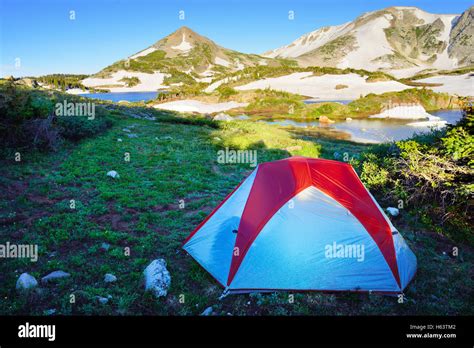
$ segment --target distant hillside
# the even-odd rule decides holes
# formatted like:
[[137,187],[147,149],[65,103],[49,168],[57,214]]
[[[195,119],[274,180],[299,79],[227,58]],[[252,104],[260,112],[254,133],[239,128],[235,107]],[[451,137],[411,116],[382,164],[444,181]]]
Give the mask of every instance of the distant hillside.
[[241,70],[248,66],[265,65],[276,66],[282,64],[279,60],[252,54],[247,54],[221,47],[211,40],[193,31],[187,27],[183,26],[176,31],[160,40],[151,46],[125,59],[119,61],[107,67],[98,73],[91,79],[85,79],[84,85],[97,87],[102,83],[106,86],[125,86],[127,78],[135,77],[139,79],[145,77],[136,73],[156,74],[155,81],[160,82],[153,85],[154,89],[164,85],[181,84],[187,84],[199,82],[209,83],[216,75]]
[[366,13],[353,21],[341,25],[324,27],[304,35],[288,45],[275,49],[262,55],[273,58],[279,57],[296,59],[303,66],[333,66],[341,68],[347,67],[371,70],[381,70],[396,74],[402,69],[411,74],[427,69],[450,69],[471,64],[474,58],[473,41],[473,7],[464,12],[461,16],[453,14],[431,14],[414,7],[392,7],[382,10]]

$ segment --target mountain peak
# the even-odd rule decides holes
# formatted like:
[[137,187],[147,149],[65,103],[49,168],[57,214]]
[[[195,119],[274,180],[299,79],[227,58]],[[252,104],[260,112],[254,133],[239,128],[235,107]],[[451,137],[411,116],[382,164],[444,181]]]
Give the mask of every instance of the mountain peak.
[[188,27],[186,26],[181,26],[181,27],[177,29],[174,33],[192,33],[197,34],[197,33]]

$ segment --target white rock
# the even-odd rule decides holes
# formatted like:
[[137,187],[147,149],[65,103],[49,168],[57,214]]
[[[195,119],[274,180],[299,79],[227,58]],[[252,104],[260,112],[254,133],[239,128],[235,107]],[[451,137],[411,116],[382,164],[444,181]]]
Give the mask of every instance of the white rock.
[[109,298],[98,296],[96,296],[96,299],[102,304],[106,304],[109,300]]
[[229,115],[224,113],[220,113],[215,116],[214,116],[213,120],[216,121],[231,121],[234,119]]
[[130,138],[138,138],[138,135],[133,133],[131,133],[126,135]]
[[117,139],[118,142],[122,142],[122,139],[120,138]]
[[387,209],[386,207],[387,212],[392,216],[398,216],[399,214],[399,209],[392,207],[388,207]]
[[353,119],[349,117],[347,117],[346,120],[348,122],[352,121]]
[[146,268],[143,273],[145,277],[145,290],[153,292],[156,297],[167,296],[167,291],[170,285],[171,279],[170,274],[166,268],[166,261],[163,259],[156,259],[151,262]]
[[106,273],[108,274],[105,274],[104,278],[104,282],[109,283],[111,283],[117,281],[117,277],[112,274]]
[[70,274],[61,270],[56,271],[52,272],[51,273],[42,278],[42,282],[45,283],[59,279],[70,277]]
[[121,130],[124,132],[130,133],[132,131],[130,129],[124,128]]
[[120,178],[119,173],[114,170],[107,172],[107,176],[109,176],[113,178]]
[[201,314],[201,316],[209,316],[213,313],[213,309],[211,305],[210,307],[207,307]]
[[35,288],[38,284],[37,280],[32,276],[27,273],[22,273],[18,279],[16,285],[16,289],[19,290],[27,290]]

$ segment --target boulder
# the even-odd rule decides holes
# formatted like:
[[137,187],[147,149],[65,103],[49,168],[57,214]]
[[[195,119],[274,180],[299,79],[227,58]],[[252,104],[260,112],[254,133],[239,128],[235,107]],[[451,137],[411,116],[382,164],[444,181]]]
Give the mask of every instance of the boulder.
[[70,274],[61,270],[59,270],[50,273],[42,278],[42,282],[45,283],[51,282],[56,280],[70,277]]
[[330,119],[326,116],[322,115],[324,116],[320,116],[319,121],[321,123],[333,123],[336,122]]
[[150,291],[157,297],[167,296],[167,291],[170,285],[171,279],[169,271],[166,268],[166,261],[163,259],[156,259],[151,262],[146,268],[143,273],[145,278],[145,291]]
[[16,283],[16,289],[20,291],[23,291],[32,289],[36,287],[37,287],[38,283],[36,279],[34,277],[27,273],[22,273],[18,279]]

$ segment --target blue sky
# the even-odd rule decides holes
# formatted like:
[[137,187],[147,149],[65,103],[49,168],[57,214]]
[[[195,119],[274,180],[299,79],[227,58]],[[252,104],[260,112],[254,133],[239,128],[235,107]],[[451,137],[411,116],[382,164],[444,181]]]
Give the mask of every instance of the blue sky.
[[[322,26],[339,24],[352,20],[364,12],[371,11],[391,6],[416,6],[431,13],[460,13],[472,5],[472,0],[430,0],[412,1],[398,0],[394,1],[342,0],[220,0],[51,0],[0,0],[0,75],[33,76],[50,73],[93,73],[116,61],[147,47],[181,26],[185,25],[225,47],[248,53],[260,53],[287,44],[303,34]],[[185,10],[185,20],[179,20],[179,10]],[[288,13],[291,9],[295,14],[294,20],[288,20]],[[75,11],[75,20],[70,20],[70,11]],[[20,67],[14,67],[19,57]]]

